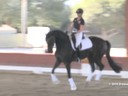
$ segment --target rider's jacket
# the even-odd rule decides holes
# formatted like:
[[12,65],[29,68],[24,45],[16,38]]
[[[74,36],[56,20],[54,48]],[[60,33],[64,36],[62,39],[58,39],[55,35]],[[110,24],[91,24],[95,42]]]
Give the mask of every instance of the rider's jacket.
[[75,30],[79,30],[80,29],[80,25],[84,25],[85,23],[83,18],[82,17],[79,21],[77,18],[74,18],[73,23],[73,27]]

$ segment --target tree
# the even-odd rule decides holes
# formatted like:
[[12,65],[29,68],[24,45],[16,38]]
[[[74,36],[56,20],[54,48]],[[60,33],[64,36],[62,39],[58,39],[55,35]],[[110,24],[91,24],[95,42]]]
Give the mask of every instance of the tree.
[[111,42],[113,47],[125,47],[125,37],[124,22],[125,20],[124,13],[125,15],[124,10],[125,0],[80,0],[79,3],[74,6],[71,7],[72,11],[72,16],[71,20],[76,15],[75,13],[76,9],[80,7],[84,9],[84,13],[85,12],[83,16],[86,22],[86,29],[89,30],[89,35],[94,35],[99,36],[110,41]]
[[[84,10],[85,11],[84,18],[86,18],[86,22],[88,27],[89,27],[89,30],[93,33],[98,32],[96,33],[100,32],[98,33],[103,33],[105,35],[106,33],[108,38],[112,36],[117,32],[120,30],[122,30],[124,27],[124,6],[125,0],[81,0],[81,2],[75,6],[72,7],[72,12],[75,13],[74,11],[79,7],[82,7]],[[74,17],[74,14],[71,16]],[[110,32],[113,34],[109,34]],[[116,32],[114,33],[111,32]]]
[[0,0],[0,7],[1,5],[0,10],[0,14],[1,12],[0,17],[0,24],[2,24],[2,22],[6,22],[8,24],[13,26],[17,26],[20,25],[20,16],[21,18],[20,13],[20,9],[21,11],[20,6],[20,1],[16,0]]
[[[28,26],[52,26],[58,28],[60,28],[64,23],[69,21],[70,13],[70,8],[68,6],[64,5],[64,2],[67,0],[28,0],[28,22],[27,20]],[[0,17],[0,23],[4,22],[10,25],[19,29],[20,29],[21,25],[21,4],[20,0],[0,0],[0,14],[1,12]]]
[[70,10],[69,7],[64,5],[64,2],[67,0],[40,0],[34,1],[36,0],[30,0],[29,3],[29,8],[28,13],[29,11],[28,15],[29,23],[28,25],[38,25],[43,26],[41,25],[53,26],[59,28],[63,25],[63,23],[67,22],[69,19],[70,14]]

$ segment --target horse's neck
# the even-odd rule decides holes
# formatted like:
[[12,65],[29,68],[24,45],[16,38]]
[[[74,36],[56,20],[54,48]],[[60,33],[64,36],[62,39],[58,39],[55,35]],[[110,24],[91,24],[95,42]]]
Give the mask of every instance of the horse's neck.
[[70,47],[70,43],[68,35],[66,38],[62,38],[61,36],[57,36],[55,41],[57,49],[58,48],[59,49],[65,47],[63,48],[67,47],[65,48]]

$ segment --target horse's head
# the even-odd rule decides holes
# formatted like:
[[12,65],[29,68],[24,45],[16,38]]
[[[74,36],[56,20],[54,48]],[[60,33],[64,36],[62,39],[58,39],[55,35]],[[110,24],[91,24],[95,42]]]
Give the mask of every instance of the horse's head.
[[52,50],[55,42],[57,48],[55,49],[61,49],[63,45],[64,46],[65,45],[66,47],[69,43],[70,44],[68,35],[63,32],[64,31],[58,30],[51,30],[50,33],[49,31],[47,35],[46,33],[46,40],[48,48],[46,52],[48,53],[52,53]]
[[52,50],[54,45],[55,39],[55,37],[51,34],[48,33],[46,36],[47,48],[46,53],[52,53],[54,51]]

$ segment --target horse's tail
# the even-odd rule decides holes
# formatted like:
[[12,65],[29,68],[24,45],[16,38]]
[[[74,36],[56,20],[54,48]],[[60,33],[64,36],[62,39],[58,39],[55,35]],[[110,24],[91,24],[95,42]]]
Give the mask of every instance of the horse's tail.
[[120,66],[115,62],[114,61],[110,56],[110,51],[111,45],[107,40],[106,42],[107,46],[106,55],[107,59],[109,63],[109,64],[113,70],[117,73],[119,73],[122,69],[122,67]]

